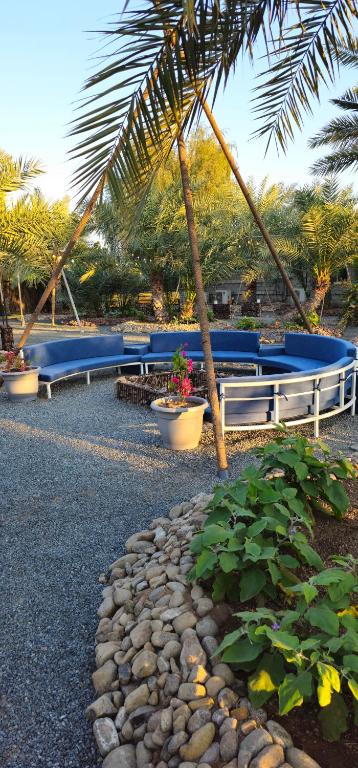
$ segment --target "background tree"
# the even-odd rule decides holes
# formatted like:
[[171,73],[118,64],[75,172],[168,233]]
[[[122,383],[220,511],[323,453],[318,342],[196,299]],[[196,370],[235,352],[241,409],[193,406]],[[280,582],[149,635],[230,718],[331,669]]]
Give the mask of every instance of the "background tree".
[[[313,173],[318,175],[337,174],[345,170],[355,170],[358,165],[358,85],[346,91],[339,99],[332,99],[331,103],[340,108],[344,114],[333,119],[315,136],[309,142],[310,148],[331,147],[332,151],[327,155],[315,162],[311,169]],[[337,52],[337,60],[345,66],[358,68],[358,38],[355,38],[349,46],[345,45],[340,46]]]

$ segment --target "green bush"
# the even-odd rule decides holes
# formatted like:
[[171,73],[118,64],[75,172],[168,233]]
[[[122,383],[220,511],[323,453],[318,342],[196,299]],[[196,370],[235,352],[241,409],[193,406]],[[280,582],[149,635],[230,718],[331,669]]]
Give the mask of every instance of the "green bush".
[[[313,696],[313,681],[319,681],[318,700],[335,713],[337,722],[343,719],[344,701],[338,695],[343,685],[358,699],[358,683],[353,673],[358,672],[358,654],[357,615],[351,607],[352,595],[358,588],[354,560],[339,560],[334,568],[326,569],[318,553],[308,540],[313,537],[314,514],[318,511],[341,518],[347,510],[349,501],[341,480],[354,475],[354,470],[347,458],[331,456],[329,449],[321,440],[313,443],[302,437],[287,436],[283,430],[277,440],[254,452],[261,461],[258,467],[250,466],[243,471],[236,482],[218,486],[209,505],[209,514],[203,529],[192,538],[191,549],[196,556],[195,565],[188,575],[189,579],[209,579],[212,584],[213,600],[218,601],[227,597],[243,603],[255,601],[257,609],[236,614],[241,624],[240,628],[226,637],[220,647],[224,660],[248,672],[255,670],[250,682],[250,696],[257,707],[278,690],[281,715]],[[318,572],[301,582],[300,575],[308,569]],[[323,716],[321,725],[327,730],[327,721]],[[335,695],[329,694],[329,679]],[[268,601],[272,608],[263,607]]]
[[222,653],[223,661],[233,664],[249,673],[248,689],[251,702],[257,708],[277,693],[280,714],[284,715],[305,702],[316,698],[321,709],[319,717],[324,736],[330,740],[337,740],[348,727],[348,710],[341,692],[350,693],[353,698],[356,724],[358,724],[358,613],[354,605],[354,597],[358,591],[357,562],[352,558],[332,558],[339,566],[325,569],[308,580],[291,587],[292,597],[298,599],[289,610],[273,610],[265,608],[235,614],[241,624],[240,628],[226,636],[217,651]]
[[241,317],[237,322],[235,327],[239,330],[256,330],[262,327],[262,322],[254,317]]
[[214,313],[212,309],[208,308],[207,310],[207,314],[208,320],[209,322],[213,322],[215,321],[215,317]]

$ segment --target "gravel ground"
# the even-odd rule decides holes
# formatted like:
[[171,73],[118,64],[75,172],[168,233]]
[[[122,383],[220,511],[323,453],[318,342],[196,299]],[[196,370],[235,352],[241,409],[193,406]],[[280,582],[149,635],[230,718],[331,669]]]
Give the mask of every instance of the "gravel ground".
[[[210,427],[206,427],[201,447],[196,452],[174,454],[163,449],[150,410],[125,404],[114,398],[114,378],[97,376],[89,389],[80,381],[55,386],[52,402],[41,398],[30,404],[15,405],[7,402],[4,390],[0,390],[0,505],[2,528],[2,568],[0,637],[2,674],[1,689],[0,764],[2,768],[96,768],[99,764],[89,727],[82,713],[93,698],[89,675],[93,670],[93,642],[100,588],[96,586],[98,575],[120,554],[126,537],[148,524],[153,517],[166,513],[172,505],[201,491],[209,491],[216,479],[215,461]],[[268,440],[273,436],[263,432],[255,437],[248,433],[229,437],[227,443],[233,477],[251,459],[245,452],[254,445]],[[334,448],[345,450],[354,442],[354,419],[346,415],[324,424],[321,432]]]

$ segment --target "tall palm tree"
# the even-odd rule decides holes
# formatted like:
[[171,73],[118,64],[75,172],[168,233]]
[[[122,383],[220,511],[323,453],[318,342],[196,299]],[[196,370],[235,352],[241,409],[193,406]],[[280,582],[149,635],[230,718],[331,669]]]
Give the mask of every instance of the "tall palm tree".
[[[350,18],[358,12],[349,0],[310,0],[304,3],[288,0],[258,0],[225,3],[222,8],[217,0],[196,0],[192,3],[164,0],[125,13],[104,33],[114,41],[114,56],[108,56],[102,69],[87,82],[85,88],[92,89],[81,116],[75,123],[73,133],[83,136],[74,155],[81,161],[74,180],[83,196],[90,196],[85,213],[62,254],[45,291],[20,341],[20,347],[24,344],[34,322],[57,280],[74,244],[86,225],[106,185],[119,206],[127,205],[128,199],[140,200],[149,188],[155,173],[177,141],[194,272],[197,277],[198,306],[210,389],[216,403],[212,407],[217,444],[219,439],[216,390],[198,248],[194,231],[194,218],[184,145],[184,133],[200,110],[211,88],[215,97],[221,85],[225,84],[241,53],[254,51],[258,39],[272,40],[277,61],[266,74],[257,108],[263,117],[262,133],[275,138],[283,146],[293,134],[293,124],[301,125],[304,112],[310,109],[311,99],[318,96],[320,83],[334,76],[333,53],[342,34],[349,35]],[[258,215],[257,221],[273,255],[274,250]],[[234,171],[238,183],[242,186],[239,173]]]
[[[327,147],[333,148],[330,153],[316,161],[312,166],[311,172],[318,175],[337,174],[346,170],[355,170],[358,166],[358,85],[347,90],[339,99],[332,99],[331,103],[340,108],[344,114],[335,118],[326,125],[309,142],[310,148]],[[358,37],[351,42],[350,47],[342,46],[338,49],[337,56],[339,62],[346,66],[358,68]]]

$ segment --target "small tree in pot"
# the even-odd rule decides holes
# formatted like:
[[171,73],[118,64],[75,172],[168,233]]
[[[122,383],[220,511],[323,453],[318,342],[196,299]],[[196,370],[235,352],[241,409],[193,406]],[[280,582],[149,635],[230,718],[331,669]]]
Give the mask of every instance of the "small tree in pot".
[[179,347],[173,354],[173,375],[168,387],[171,394],[167,397],[158,399],[151,403],[151,408],[155,412],[160,433],[165,447],[175,450],[188,450],[197,447],[201,436],[204,412],[208,405],[207,399],[192,395],[193,389],[191,375],[193,368],[193,361],[187,357],[184,347]]
[[4,379],[5,390],[8,396],[11,401],[28,401],[36,399],[38,391],[38,380],[39,368],[27,365],[25,361],[17,350],[14,350],[0,353],[0,376]]

